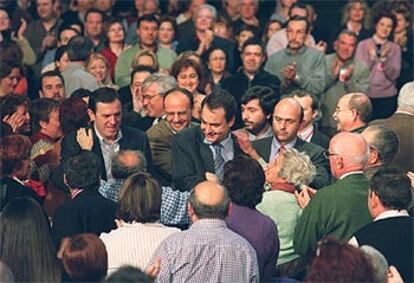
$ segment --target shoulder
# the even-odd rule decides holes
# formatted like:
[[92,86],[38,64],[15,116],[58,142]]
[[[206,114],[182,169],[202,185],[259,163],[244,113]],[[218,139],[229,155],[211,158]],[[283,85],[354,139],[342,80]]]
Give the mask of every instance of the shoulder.
[[269,137],[268,137],[261,139],[253,141],[252,144],[255,148],[261,148],[270,146],[272,142],[273,136]]
[[136,46],[131,46],[133,47],[126,49],[128,50],[124,50],[120,55],[119,58],[126,58],[134,56],[139,50],[139,49],[138,45],[134,45]]
[[146,133],[143,131],[139,129],[123,126],[122,125],[121,129],[123,137],[130,139],[130,137],[138,138],[142,139],[146,139],[147,137]]
[[297,148],[299,150],[303,150],[307,152],[307,153],[311,155],[315,155],[324,154],[322,153],[326,150],[324,148],[318,145],[308,142],[302,140],[298,138],[297,143],[296,141],[295,148]]
[[157,51],[157,56],[172,56],[176,57],[176,52],[169,48],[159,47]]

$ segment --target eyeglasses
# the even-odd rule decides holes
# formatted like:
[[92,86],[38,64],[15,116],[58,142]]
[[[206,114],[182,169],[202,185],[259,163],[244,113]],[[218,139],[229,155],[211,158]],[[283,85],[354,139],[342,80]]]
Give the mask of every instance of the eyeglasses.
[[323,154],[326,159],[329,159],[330,156],[338,156],[340,155],[333,153],[328,152],[330,151],[324,151]]
[[156,94],[154,95],[143,95],[142,97],[142,101],[148,100],[149,101],[153,99],[155,97],[160,96]]
[[214,61],[224,61],[227,59],[224,57],[213,57],[209,60]]

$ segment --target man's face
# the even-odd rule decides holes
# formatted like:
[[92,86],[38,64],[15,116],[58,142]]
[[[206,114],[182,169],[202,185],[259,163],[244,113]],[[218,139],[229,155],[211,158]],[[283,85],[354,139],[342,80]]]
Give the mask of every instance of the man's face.
[[121,109],[121,103],[119,100],[115,100],[115,101],[107,103],[98,102],[96,106],[96,113],[91,113],[91,118],[95,123],[96,128],[99,133],[104,139],[109,140],[115,140],[117,136],[121,123],[121,118],[122,114]]
[[250,19],[254,17],[256,17],[255,16],[257,9],[256,5],[254,0],[242,0],[240,6],[240,14],[242,18],[246,19]]
[[297,50],[303,47],[305,43],[306,35],[306,22],[301,20],[302,21],[293,21],[289,22],[289,24],[286,29],[286,31],[288,42],[288,48],[291,50]]
[[201,115],[201,123],[200,127],[207,141],[214,143],[218,143],[224,140],[228,135],[234,123],[234,117],[228,122],[226,121],[225,114],[225,110],[222,108],[211,110],[206,105],[202,108]]
[[42,88],[40,92],[40,97],[43,98],[50,98],[58,101],[62,101],[64,100],[65,92],[63,83],[59,76],[47,76],[42,79]]
[[312,97],[308,96],[300,97],[294,96],[294,99],[297,100],[302,107],[303,108],[304,116],[301,127],[301,129],[304,129],[313,123],[314,119],[316,118],[318,114],[317,110],[314,111],[312,108]]
[[242,61],[243,65],[244,71],[248,73],[253,74],[259,70],[263,63],[265,58],[261,47],[258,45],[248,45],[244,50],[241,56]]
[[59,117],[59,109],[54,109],[49,115],[49,120],[48,122],[44,122],[47,133],[51,138],[56,139],[60,138],[63,134],[61,128]]
[[195,26],[197,30],[202,31],[211,30],[213,25],[214,19],[213,14],[210,10],[206,8],[203,8],[197,13],[195,21]]
[[59,45],[62,46],[68,45],[67,44],[71,38],[75,37],[77,34],[74,30],[70,29],[66,29],[61,32],[60,37]]
[[151,75],[149,72],[139,72],[135,73],[132,81],[130,86],[131,92],[134,95],[138,96],[142,95],[142,85],[143,81]]
[[114,3],[114,0],[95,0],[95,7],[101,11],[106,12],[111,10]]
[[158,26],[156,22],[148,21],[142,21],[139,26],[137,30],[137,34],[140,40],[140,44],[143,46],[152,47],[154,44],[157,37],[158,30]]
[[301,123],[300,118],[300,114],[299,110],[290,103],[287,103],[283,100],[277,104],[274,110],[273,117],[272,127],[275,136],[280,143],[285,144],[290,142],[294,140],[300,127]]
[[349,60],[353,55],[356,48],[357,40],[355,37],[346,34],[342,34],[338,39],[336,43],[336,53],[340,60],[345,61]]
[[192,113],[189,99],[183,94],[177,91],[177,92],[172,93],[167,96],[164,101],[164,109],[166,116],[166,120],[169,125],[173,130],[177,132],[183,129],[188,127],[191,121]]
[[352,128],[353,114],[353,110],[349,108],[349,98],[347,97],[342,97],[338,102],[335,110],[332,116],[335,121],[336,121],[337,125],[337,130],[340,131],[348,131]]
[[53,5],[52,0],[37,0],[36,2],[36,6],[37,12],[39,16],[42,20],[48,20],[52,18],[53,16]]
[[102,17],[99,13],[95,13],[91,12],[88,16],[85,22],[85,34],[90,37],[92,38],[96,38],[102,35],[103,31],[103,21]]
[[253,99],[244,104],[241,107],[242,115],[242,119],[244,123],[245,128],[250,132],[256,135],[262,131],[265,127],[268,121],[267,119],[268,119],[259,104],[259,99]]
[[152,83],[149,87],[143,90],[143,91],[142,99],[143,107],[148,116],[155,118],[156,118],[160,117],[164,115],[163,103],[163,99],[161,95],[160,95],[158,91],[158,87],[157,83]]

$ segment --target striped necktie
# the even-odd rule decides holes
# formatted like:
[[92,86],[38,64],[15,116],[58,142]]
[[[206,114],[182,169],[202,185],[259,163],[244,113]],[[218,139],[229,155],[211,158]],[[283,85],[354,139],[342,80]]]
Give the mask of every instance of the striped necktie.
[[221,144],[214,144],[213,147],[215,153],[214,160],[215,173],[221,183],[223,181],[224,169],[225,160],[224,159],[221,154],[222,148],[223,148]]

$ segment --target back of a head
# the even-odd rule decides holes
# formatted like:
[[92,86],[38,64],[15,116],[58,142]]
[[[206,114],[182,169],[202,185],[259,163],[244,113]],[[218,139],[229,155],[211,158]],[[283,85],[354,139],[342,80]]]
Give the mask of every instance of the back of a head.
[[223,108],[225,112],[225,117],[227,122],[228,122],[235,117],[237,109],[237,105],[235,100],[233,96],[225,90],[218,90],[207,96],[206,97],[202,102],[202,109],[206,106],[211,110],[215,110],[221,108]]
[[111,168],[112,174],[115,179],[125,179],[135,173],[142,173],[147,171],[147,162],[145,156],[141,151],[137,150],[122,150],[113,156],[111,164]]
[[371,246],[365,245],[364,245],[359,248],[364,252],[364,253],[366,257],[370,262],[373,268],[374,272],[375,282],[378,283],[382,283],[387,282],[388,267],[388,263],[386,259],[383,254],[376,249]]
[[326,238],[317,243],[316,254],[309,267],[305,280],[305,282],[373,282],[375,277],[374,275],[374,271],[370,262],[366,257],[363,251],[355,247],[332,238]]
[[70,188],[85,189],[89,189],[94,190],[99,187],[100,181],[101,165],[97,156],[93,152],[84,150],[78,154],[71,157],[64,163],[63,168],[66,181]]
[[257,204],[261,202],[264,190],[265,176],[262,167],[257,161],[244,156],[238,156],[225,164],[224,168],[223,185],[228,189],[232,202],[238,205],[248,207],[254,209]]
[[89,57],[93,49],[93,44],[91,40],[87,37],[79,36],[75,36],[69,40],[67,47],[67,50],[69,61],[74,62],[78,61],[85,62]]
[[132,222],[149,223],[158,221],[160,216],[161,202],[161,197],[162,191],[161,187],[157,181],[147,173],[136,173],[127,178],[123,184],[119,194],[117,217],[126,222]]
[[101,282],[105,277],[107,273],[108,261],[108,255],[104,244],[97,235],[90,233],[83,234],[79,234],[72,237],[65,243],[62,262],[65,270],[72,279],[78,281]]
[[142,271],[138,268],[130,266],[123,266],[109,276],[106,280],[106,282],[113,282],[117,283],[122,282],[130,282],[149,283],[154,282],[154,280],[152,279]]
[[400,90],[398,97],[398,107],[402,110],[406,110],[410,111],[414,114],[414,94],[413,96],[414,90],[414,82],[409,82],[404,85]]
[[347,132],[340,132],[331,139],[329,150],[333,152],[331,152],[341,157],[346,165],[347,166],[357,166],[360,170],[364,169],[368,161],[369,149],[368,145],[364,138],[359,134]]
[[369,123],[371,120],[373,112],[372,104],[369,98],[366,94],[362,93],[351,93],[346,95],[349,96],[349,106],[348,104],[349,109],[355,109],[359,116],[361,121],[365,123]]
[[380,200],[382,205],[387,209],[399,210],[408,209],[409,206],[412,200],[412,192],[410,179],[404,174],[396,168],[382,168],[375,173],[372,178],[369,187],[372,193],[373,192],[378,196]]
[[380,161],[385,165],[389,165],[397,154],[399,150],[399,139],[397,133],[392,130],[392,129],[382,125],[374,125],[368,127],[364,130],[363,135],[367,133],[372,133],[373,139],[368,142],[370,146],[378,152]]
[[77,130],[83,127],[87,127],[89,124],[88,105],[80,97],[72,96],[70,98],[66,99],[61,103],[59,111],[59,119],[62,131],[65,135],[74,130]]
[[200,219],[224,219],[228,215],[228,211],[230,202],[230,198],[226,188],[215,182],[208,181],[204,181],[195,186],[194,190],[190,194],[188,201],[191,206],[193,210],[195,215]]

